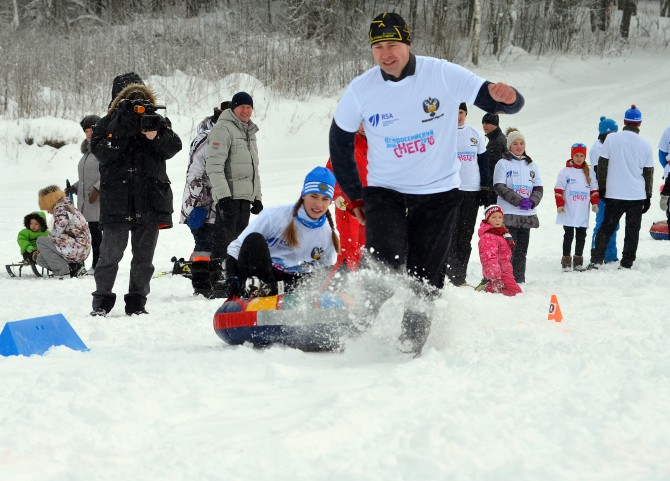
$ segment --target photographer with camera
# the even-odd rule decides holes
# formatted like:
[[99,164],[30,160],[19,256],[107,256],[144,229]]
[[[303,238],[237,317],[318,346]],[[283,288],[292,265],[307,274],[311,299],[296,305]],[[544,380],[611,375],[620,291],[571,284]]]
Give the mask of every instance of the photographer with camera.
[[222,262],[225,258],[228,246],[249,224],[250,214],[259,214],[262,210],[260,177],[256,133],[260,128],[250,120],[253,113],[253,99],[247,92],[238,92],[233,96],[228,109],[223,112],[209,134],[208,141],[206,171],[212,186],[212,195],[216,208],[216,217],[210,267],[212,293],[211,297],[221,297],[225,295],[222,283]]
[[116,295],[112,291],[120,262],[127,246],[129,231],[132,249],[129,289],[124,297],[126,315],[147,314],[145,306],[150,289],[149,284],[154,271],[153,258],[160,229],[172,227],[173,198],[165,162],[182,149],[181,139],[171,130],[170,121],[157,113],[156,96],[134,72],[116,77],[112,91],[112,102],[106,116],[97,122],[93,129],[91,148],[100,163],[100,226],[103,231],[99,260],[95,270],[96,289],[93,293],[92,316],[106,316],[115,305]]

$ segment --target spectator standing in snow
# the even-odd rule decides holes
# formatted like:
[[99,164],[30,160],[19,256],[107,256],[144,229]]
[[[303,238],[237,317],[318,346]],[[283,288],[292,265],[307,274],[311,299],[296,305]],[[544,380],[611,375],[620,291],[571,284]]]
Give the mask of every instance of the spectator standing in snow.
[[340,240],[329,209],[334,194],[335,178],[331,171],[323,167],[316,167],[306,176],[300,198],[296,203],[266,209],[228,246],[226,264],[226,285],[227,297],[241,296],[248,293],[242,292],[246,280],[254,277],[263,282],[258,286],[260,295],[276,295],[280,290],[277,282],[282,282],[286,290],[292,290],[300,282],[317,270],[327,268],[335,264],[340,250]]
[[250,214],[258,215],[263,209],[256,134],[260,128],[251,120],[254,106],[252,96],[245,92],[237,92],[232,98],[228,109],[223,112],[209,134],[207,152],[206,172],[211,182],[213,202],[216,208],[215,228],[211,258],[218,268],[211,271],[211,288],[220,292],[222,279],[221,264],[225,257],[228,245],[245,229],[249,222]]
[[499,126],[499,115],[486,113],[482,119],[482,128],[488,140],[486,147],[486,154],[488,162],[489,176],[489,189],[483,192],[483,195],[489,197],[486,201],[485,205],[497,204],[497,195],[493,187],[493,176],[495,167],[497,163],[503,156],[507,149],[505,135]]
[[77,194],[77,207],[87,220],[92,240],[92,250],[93,256],[91,268],[86,273],[93,276],[99,257],[100,246],[102,239],[102,232],[99,227],[100,209],[100,181],[99,162],[91,150],[90,140],[91,141],[93,125],[101,118],[96,115],[88,115],[81,120],[80,124],[86,136],[81,145],[82,157],[77,166],[78,180],[68,188],[65,189],[65,194]]
[[[599,133],[598,137],[592,146],[589,152],[589,158],[595,173],[597,174],[598,161],[603,144],[607,136],[618,131],[618,126],[614,120],[601,115],[598,127]],[[619,224],[617,224],[614,232],[608,242],[605,254],[604,262],[606,263],[618,261],[616,239],[616,234],[619,229]],[[591,248],[595,248],[595,242],[597,234],[603,221],[606,207],[604,199],[599,198],[598,209],[596,216],[595,224],[592,236],[592,241]]]
[[100,249],[100,258],[95,270],[96,289],[93,293],[92,316],[106,316],[115,305],[116,295],[112,291],[119,267],[130,236],[132,255],[128,292],[124,297],[126,315],[147,314],[145,307],[150,288],[150,281],[154,272],[153,259],[160,229],[172,228],[173,197],[166,169],[166,161],[180,151],[182,146],[179,138],[171,129],[169,120],[157,114],[157,130],[142,129],[142,115],[138,114],[135,107],[147,104],[156,105],[156,94],[133,72],[115,78],[112,91],[112,100],[107,115],[95,124],[91,141],[92,151],[100,162],[100,225],[103,231],[103,238]]
[[513,296],[523,291],[514,279],[513,270],[510,260],[514,246],[514,242],[509,232],[505,227],[502,208],[498,205],[491,205],[484,211],[484,219],[481,223],[478,231],[479,239],[478,245],[480,260],[482,265],[483,281],[476,289],[492,293],[501,293],[507,296]]
[[626,218],[625,235],[620,268],[630,269],[635,261],[642,215],[650,209],[652,192],[654,163],[651,145],[639,135],[642,118],[640,110],[633,105],[625,112],[623,131],[614,135],[608,136],[603,144],[599,158],[597,175],[601,198],[605,199],[606,210],[603,222],[596,238],[596,244],[591,253],[590,269],[596,269],[603,263],[607,244],[619,221],[625,213]]
[[214,108],[213,115],[207,117],[200,122],[197,128],[197,134],[191,143],[180,217],[180,223],[188,225],[194,238],[195,244],[193,253],[191,257],[191,277],[194,294],[200,294],[209,298],[213,296],[213,289],[211,283],[211,271],[221,272],[221,262],[211,262],[211,254],[214,242],[216,215],[216,208],[212,199],[212,186],[206,171],[207,157],[207,142],[209,134],[221,115],[229,106],[229,101],[224,101],[219,106]]
[[516,128],[508,128],[506,133],[508,150],[497,164],[494,173],[494,188],[498,195],[499,204],[504,211],[504,222],[513,238],[515,243],[511,260],[515,279],[518,284],[525,282],[526,258],[530,235],[530,229],[539,227],[539,221],[535,209],[539,204],[543,196],[543,186],[538,167],[526,152],[525,137]]
[[[554,189],[557,212],[556,224],[563,225],[564,232],[561,264],[562,270],[566,272],[571,270],[580,271],[586,270],[583,264],[583,253],[590,214],[589,207],[596,213],[599,209],[598,204],[599,196],[597,180],[595,173],[586,162],[586,144],[576,143],[571,146],[571,158],[566,162],[566,166],[559,172]],[[571,258],[572,243],[575,238],[575,255]]]
[[[351,209],[351,204],[350,200],[337,183],[334,190],[335,217],[336,224],[341,240],[341,249],[335,266],[345,265],[350,270],[358,270],[360,263],[363,249],[365,245],[365,228],[356,218]],[[363,187],[367,186],[367,157],[368,147],[363,124],[361,123],[355,137],[354,144],[354,156]],[[332,163],[329,158],[326,168],[332,171]]]
[[[330,154],[337,181],[350,199],[353,212],[366,227],[366,248],[373,258],[394,271],[404,270],[418,282],[413,283],[416,296],[427,301],[425,310],[409,304],[405,307],[398,349],[419,355],[430,331],[432,302],[444,284],[444,266],[448,256],[459,204],[459,164],[456,146],[458,105],[462,102],[471,103],[488,112],[515,113],[523,107],[523,98],[515,89],[503,83],[493,84],[462,67],[440,59],[416,56],[410,52],[410,31],[402,17],[395,13],[382,13],[371,21],[369,40],[376,66],[353,80],[340,99],[330,131]],[[368,186],[363,190],[354,158],[355,132],[363,121],[368,140]],[[367,286],[367,307],[358,317],[363,326],[375,317],[382,303],[393,294],[387,289]]]
[[471,242],[477,220],[477,215],[480,205],[484,205],[488,200],[489,180],[488,161],[483,138],[477,130],[465,124],[467,113],[467,107],[466,103],[460,103],[458,110],[457,154],[460,162],[460,184],[459,189],[461,200],[457,215],[450,254],[448,259],[446,272],[452,284],[456,286],[466,285],[467,268],[472,249]]
[[54,277],[77,277],[87,274],[83,264],[91,252],[91,237],[87,221],[84,217],[69,200],[63,190],[54,184],[40,190],[38,196],[40,209],[45,210],[53,216],[53,226],[49,231],[49,235],[37,238],[38,253],[35,263],[51,271]]
[[24,228],[18,233],[17,242],[24,262],[34,262],[39,253],[37,245],[37,238],[49,235],[45,214],[40,210],[24,216]]

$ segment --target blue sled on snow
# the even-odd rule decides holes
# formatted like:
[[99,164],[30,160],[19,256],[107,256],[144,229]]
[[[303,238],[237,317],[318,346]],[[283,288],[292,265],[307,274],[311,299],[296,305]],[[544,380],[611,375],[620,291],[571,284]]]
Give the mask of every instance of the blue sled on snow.
[[79,337],[62,313],[46,316],[7,322],[0,335],[0,355],[5,356],[20,355],[29,356],[34,354],[41,355],[54,346],[65,346],[74,350],[87,351],[87,347]]

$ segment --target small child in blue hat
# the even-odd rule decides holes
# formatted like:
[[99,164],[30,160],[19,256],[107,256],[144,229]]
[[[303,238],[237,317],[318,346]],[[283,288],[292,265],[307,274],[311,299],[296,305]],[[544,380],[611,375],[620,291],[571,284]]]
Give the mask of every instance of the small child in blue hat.
[[308,173],[304,181],[300,197],[296,203],[264,209],[227,249],[225,284],[228,298],[247,294],[243,288],[247,279],[258,278],[261,282],[259,295],[270,295],[277,294],[278,282],[282,281],[286,290],[292,290],[301,279],[317,270],[331,267],[335,264],[340,250],[340,240],[329,209],[332,202],[336,180],[332,172],[324,167],[317,167]]

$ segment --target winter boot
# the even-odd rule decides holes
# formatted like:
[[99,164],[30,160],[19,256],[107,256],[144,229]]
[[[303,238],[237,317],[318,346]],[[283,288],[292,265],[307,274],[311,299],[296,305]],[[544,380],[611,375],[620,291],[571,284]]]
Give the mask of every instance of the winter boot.
[[583,265],[583,256],[574,256],[573,259],[573,268],[575,271],[579,271],[581,272],[586,270],[586,269]]
[[402,332],[397,345],[399,351],[407,354],[411,354],[415,357],[419,356],[428,337],[431,325],[431,318],[427,312],[416,311],[412,309],[406,308],[403,316],[402,325]]
[[68,263],[69,268],[70,272],[70,277],[80,277],[86,275],[86,270],[83,263]]
[[563,272],[568,272],[571,270],[572,266],[572,257],[570,256],[562,256],[561,261],[561,265]]
[[194,260],[191,266],[191,280],[194,294],[199,294],[209,298],[212,290],[210,276],[210,260]]

